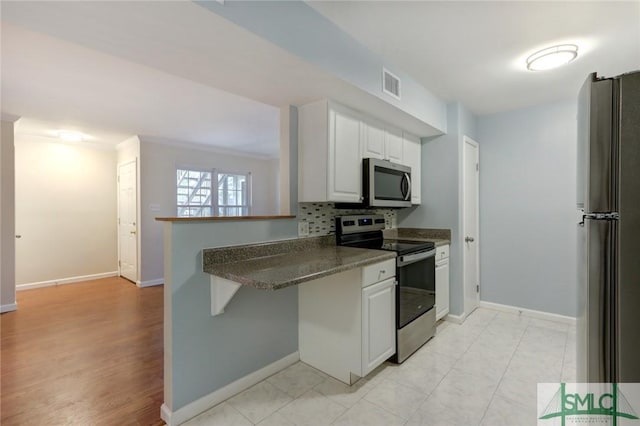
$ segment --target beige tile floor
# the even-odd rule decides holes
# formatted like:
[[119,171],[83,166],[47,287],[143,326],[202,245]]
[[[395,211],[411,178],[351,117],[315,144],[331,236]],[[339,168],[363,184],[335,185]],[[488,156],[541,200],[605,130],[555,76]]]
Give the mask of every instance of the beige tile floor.
[[566,324],[541,320],[480,308],[473,312],[462,325],[445,322],[439,324],[436,336],[402,365],[385,363],[369,375],[350,387],[301,362],[295,364],[187,422],[190,426],[201,425],[239,426],[250,425],[273,426],[305,425],[314,426],[329,425],[352,426],[479,425],[536,425],[537,382],[575,382],[575,328]]

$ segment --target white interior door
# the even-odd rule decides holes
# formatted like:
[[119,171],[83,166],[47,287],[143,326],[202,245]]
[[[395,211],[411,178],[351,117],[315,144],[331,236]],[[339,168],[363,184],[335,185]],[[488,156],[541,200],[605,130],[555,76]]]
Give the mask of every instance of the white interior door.
[[463,241],[464,296],[464,311],[467,316],[476,309],[479,303],[479,229],[479,150],[477,142],[465,136],[463,140],[464,147],[463,156],[463,229],[462,235]]
[[137,253],[137,171],[136,160],[118,166],[118,213],[119,257],[119,272],[121,276],[130,280],[136,283],[138,274]]

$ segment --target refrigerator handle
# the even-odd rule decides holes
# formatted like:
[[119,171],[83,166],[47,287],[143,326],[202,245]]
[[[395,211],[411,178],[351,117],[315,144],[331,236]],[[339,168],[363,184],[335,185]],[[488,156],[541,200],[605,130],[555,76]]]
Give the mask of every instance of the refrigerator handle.
[[593,220],[616,221],[619,220],[619,212],[603,213],[589,213],[585,214],[583,209],[578,209],[578,221],[579,219],[578,225],[584,228],[584,222],[586,219]]
[[583,214],[583,222],[585,220],[584,219],[599,220],[619,220],[619,213],[615,212],[612,212],[608,213],[591,213]]
[[618,257],[617,244],[617,222],[612,221],[609,229],[610,233],[606,250],[607,260],[607,287],[605,298],[606,303],[605,314],[605,320],[608,324],[605,330],[605,342],[606,346],[604,356],[606,363],[605,371],[608,382],[618,382],[618,377],[617,370],[618,370],[616,353],[617,354],[618,343],[616,339],[617,321],[616,315],[617,309],[618,278],[616,267]]
[[587,230],[586,253],[587,267],[585,280],[586,288],[586,320],[586,355],[587,381],[595,383],[615,383],[615,364],[616,342],[615,336],[617,279],[616,273],[617,249],[617,221],[597,220],[585,220],[585,226]]

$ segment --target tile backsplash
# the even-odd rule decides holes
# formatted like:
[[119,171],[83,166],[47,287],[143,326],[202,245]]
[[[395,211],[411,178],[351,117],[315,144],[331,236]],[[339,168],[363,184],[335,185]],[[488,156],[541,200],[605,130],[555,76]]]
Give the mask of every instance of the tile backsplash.
[[298,220],[309,223],[309,236],[320,236],[324,235],[335,234],[335,217],[353,214],[376,214],[385,215],[385,228],[393,228],[397,226],[397,217],[395,209],[336,209],[334,203],[299,203]]

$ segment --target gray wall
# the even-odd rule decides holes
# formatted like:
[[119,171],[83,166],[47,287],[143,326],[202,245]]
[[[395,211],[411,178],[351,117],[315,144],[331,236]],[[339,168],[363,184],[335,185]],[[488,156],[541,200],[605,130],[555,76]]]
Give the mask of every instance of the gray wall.
[[163,264],[162,227],[160,223],[155,221],[156,217],[176,217],[176,170],[177,166],[186,167],[218,168],[227,171],[251,172],[252,206],[251,215],[272,215],[278,213],[278,163],[271,159],[247,156],[240,154],[220,152],[192,147],[151,142],[141,135],[140,154],[140,202],[141,258],[139,262],[139,276],[142,283],[163,278]]
[[1,171],[0,188],[0,257],[1,261],[0,269],[0,311],[15,310],[16,297],[15,276],[15,174],[14,151],[14,122],[2,120],[1,125],[0,150],[0,167]]
[[297,215],[298,211],[298,131],[298,108],[294,106],[289,106],[289,148],[289,186],[288,190],[290,195],[290,209],[289,211],[291,215]]
[[482,117],[478,121],[478,135],[480,142],[480,242],[481,300],[575,317],[576,311],[576,232],[575,185],[576,163],[576,102],[570,101],[548,104]]
[[[24,289],[31,285],[52,284],[56,281],[67,279],[90,279],[118,271],[117,189],[116,180],[116,153],[113,148],[90,144],[66,143],[55,138],[22,133],[15,136],[15,231],[23,237],[16,241],[15,277],[17,289]],[[64,250],[60,249],[64,241]]]
[[422,176],[421,197],[422,204],[416,207],[398,210],[398,227],[451,228],[450,267],[450,314],[461,315],[464,311],[463,270],[460,233],[462,216],[460,209],[462,192],[460,191],[462,163],[462,145],[464,135],[476,139],[476,117],[459,103],[452,103],[447,106],[447,122],[448,134],[430,139],[422,139],[421,172]]
[[165,244],[171,243],[171,248],[165,248],[165,339],[173,340],[171,345],[165,340],[165,362],[169,362],[171,371],[165,374],[165,402],[173,412],[187,404],[298,350],[298,312],[297,287],[268,291],[241,287],[222,314],[212,318],[211,311],[209,275],[202,271],[202,249],[206,248],[292,238],[297,235],[296,219],[278,220],[223,222],[165,222]]
[[[213,1],[197,1],[200,5],[301,58],[373,95],[428,124],[439,132],[446,132],[446,104],[405,73],[368,49],[342,30],[336,25],[303,1],[257,1],[227,2],[223,5]],[[383,65],[402,80],[402,101],[381,93],[381,79]]]
[[296,215],[298,210],[298,125],[298,108],[289,104],[280,108],[280,153],[278,161],[278,185],[279,213],[283,215]]

